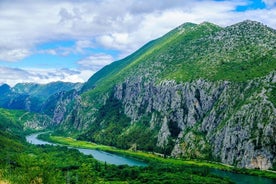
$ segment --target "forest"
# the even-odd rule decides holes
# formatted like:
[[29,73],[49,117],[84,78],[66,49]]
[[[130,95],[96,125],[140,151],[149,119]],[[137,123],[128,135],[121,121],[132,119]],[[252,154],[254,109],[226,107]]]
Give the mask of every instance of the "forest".
[[145,167],[132,167],[125,165],[112,165],[95,160],[92,156],[83,154],[75,149],[70,149],[64,146],[59,146],[43,145],[37,146],[26,142],[25,136],[35,131],[31,129],[24,129],[21,117],[26,113],[23,111],[17,111],[0,109],[0,145],[1,149],[0,154],[0,182],[5,183],[25,184],[34,183],[48,183],[50,184],[57,183],[61,184],[66,183],[82,183],[86,184],[93,183],[231,183],[229,180],[220,178],[211,174],[209,169],[205,167],[188,166],[165,163],[154,162]]

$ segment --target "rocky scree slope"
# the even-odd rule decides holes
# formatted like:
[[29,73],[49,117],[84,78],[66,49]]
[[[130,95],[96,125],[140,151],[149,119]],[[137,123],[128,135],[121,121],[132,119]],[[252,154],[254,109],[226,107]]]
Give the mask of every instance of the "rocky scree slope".
[[83,94],[75,97],[73,101],[65,100],[66,107],[59,111],[59,123],[64,132],[79,133],[79,139],[83,139],[116,146],[127,149],[140,149],[157,152],[175,157],[206,159],[214,160],[240,167],[267,169],[275,169],[276,161],[276,84],[276,31],[260,23],[252,21],[245,21],[225,28],[206,22],[198,25],[190,23],[183,24],[162,37],[149,43],[130,56],[105,67],[89,79],[82,89]]

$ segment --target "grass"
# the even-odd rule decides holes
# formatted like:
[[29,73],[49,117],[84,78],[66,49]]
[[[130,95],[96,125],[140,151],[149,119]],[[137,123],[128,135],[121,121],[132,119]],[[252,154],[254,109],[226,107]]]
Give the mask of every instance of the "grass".
[[[224,81],[243,82],[264,76],[275,70],[276,64],[276,60],[274,52],[275,48],[274,39],[274,34],[264,34],[267,28],[260,26],[258,30],[246,33],[244,38],[240,38],[238,33],[244,30],[231,30],[213,25],[209,23],[199,24],[200,25],[188,24],[184,27],[182,34],[178,29],[173,30],[162,37],[147,44],[136,52],[124,59],[108,65],[91,77],[86,85],[86,93],[82,94],[83,99],[93,105],[84,109],[91,109],[100,107],[103,102],[102,94],[106,95],[111,92],[114,85],[119,84],[134,76],[140,77],[144,80],[152,80],[156,83],[168,80],[173,80],[180,83],[201,79],[212,81]],[[217,40],[218,34],[227,33],[221,39]],[[265,36],[266,44],[260,44],[263,40]]]
[[164,158],[159,155],[152,153],[140,151],[124,150],[109,146],[101,145],[85,141],[81,141],[68,137],[55,136],[51,136],[47,135],[49,136],[44,136],[43,140],[44,139],[51,142],[67,145],[78,148],[82,148],[95,149],[104,151],[118,154],[135,158],[142,160],[148,163],[149,165],[159,163],[165,164],[184,165],[190,166],[207,167],[222,170],[238,173],[260,176],[276,179],[276,172],[272,171],[266,171],[240,168],[236,168],[232,166],[216,162],[201,160],[186,160],[171,158]]
[[[182,26],[183,31],[180,35],[179,29],[175,29],[171,31],[163,36],[147,44],[134,53],[128,57],[124,59],[115,62],[107,66],[101,70],[91,77],[85,87],[83,87],[88,89],[93,87],[93,90],[88,91],[82,95],[84,98],[93,101],[97,101],[99,95],[100,96],[108,92],[115,84],[123,81],[130,76],[134,76],[136,75],[145,77],[145,73],[140,73],[139,67],[143,72],[148,70],[145,69],[151,68],[151,74],[156,73],[166,73],[166,76],[172,72],[169,68],[180,68],[177,66],[172,64],[174,63],[167,63],[167,59],[161,58],[165,55],[168,54],[167,51],[169,48],[174,52],[169,54],[179,61],[178,57],[179,53],[183,54],[181,49],[175,54],[175,47],[180,41],[183,43],[189,43],[193,40],[196,40],[204,36],[208,35],[221,29],[220,27],[208,23],[206,24],[199,25],[188,23]],[[160,61],[164,66],[168,64],[170,67],[166,66],[166,71],[160,71],[155,67],[153,67],[155,61]],[[188,78],[184,77],[185,78],[180,80],[185,80]],[[211,30],[207,29],[211,27]],[[181,65],[183,64],[181,60]],[[178,47],[183,47],[183,45],[181,46]],[[182,72],[183,70],[179,71]]]

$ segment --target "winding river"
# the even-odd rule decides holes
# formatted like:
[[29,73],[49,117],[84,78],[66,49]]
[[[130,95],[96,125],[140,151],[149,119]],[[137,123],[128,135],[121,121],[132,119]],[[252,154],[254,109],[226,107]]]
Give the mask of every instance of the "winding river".
[[[147,166],[147,164],[138,160],[132,158],[121,156],[114,154],[102,151],[90,149],[77,148],[73,148],[78,150],[82,153],[86,155],[91,155],[97,160],[108,163],[109,164],[121,165],[138,166]],[[228,178],[233,181],[237,184],[276,184],[276,179],[272,179],[256,176],[247,175],[243,174],[239,174],[215,169],[211,169],[212,174],[226,178]],[[36,133],[30,135],[26,137],[27,142],[37,145],[43,145],[47,144],[52,145],[58,145],[56,144],[44,141],[38,139],[37,136],[43,133]],[[67,147],[72,148],[74,147],[71,147],[67,146]]]
[[[73,148],[78,150],[82,153],[86,155],[91,155],[97,160],[108,163],[109,164],[120,165],[139,166],[147,166],[147,164],[138,160],[131,158],[117,155],[102,151],[90,149],[78,148]],[[37,136],[43,133],[34,133],[36,134],[32,134],[26,137],[27,142],[37,145],[47,145],[45,144],[52,145],[58,145],[56,144],[44,141],[38,139]],[[72,148],[74,147],[71,147],[67,146],[67,147]]]

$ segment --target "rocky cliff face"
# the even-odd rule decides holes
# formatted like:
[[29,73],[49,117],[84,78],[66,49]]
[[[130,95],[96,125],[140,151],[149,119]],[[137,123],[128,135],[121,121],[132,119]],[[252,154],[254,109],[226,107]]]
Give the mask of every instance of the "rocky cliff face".
[[157,152],[175,157],[206,159],[215,160],[240,167],[265,169],[275,168],[276,158],[276,83],[276,60],[275,47],[276,31],[256,22],[246,21],[223,29],[207,22],[199,25],[191,24],[185,24],[170,32],[163,37],[147,44],[135,53],[125,59],[115,62],[101,70],[84,85],[83,93],[75,96],[73,102],[65,98],[55,107],[54,114],[55,119],[65,132],[76,131],[80,134],[79,138],[128,149],[134,148]]
[[165,81],[157,85],[152,82],[143,82],[142,77],[135,80],[128,80],[123,83],[116,85],[115,90],[114,97],[122,102],[124,112],[131,120],[132,124],[138,121],[146,115],[151,120],[149,128],[158,127],[156,147],[167,147],[172,137],[173,139],[173,148],[171,151],[171,156],[176,156],[200,158],[206,159],[210,156],[225,163],[241,167],[267,169],[272,167],[275,162],[276,150],[276,142],[275,138],[276,132],[276,110],[275,105],[269,99],[269,94],[275,84],[275,72],[263,78],[240,83],[236,83],[224,81],[220,82],[213,82],[202,80],[178,84],[173,81]]
[[[117,140],[118,142],[122,141],[126,148],[131,148],[134,144],[139,148],[144,148],[141,144],[139,135],[142,134],[148,138],[152,145],[153,151],[157,151],[175,157],[205,159],[216,160],[228,164],[240,167],[266,169],[272,168],[276,161],[276,113],[275,102],[270,98],[275,94],[271,92],[275,86],[276,73],[273,72],[262,78],[241,82],[218,81],[214,82],[201,79],[191,82],[181,83],[177,83],[173,81],[164,81],[158,84],[153,81],[143,80],[143,77],[131,77],[131,80],[127,80],[115,86],[109,97],[102,99],[104,104],[109,107],[107,110],[114,106],[114,99],[118,100],[117,106],[121,108],[123,112],[118,112],[120,116],[127,116],[129,121],[117,135],[113,128],[112,135],[123,138]],[[86,139],[90,139],[93,135],[109,136],[108,131],[113,125],[109,126],[108,115],[100,113],[101,118],[97,120],[98,110],[92,111],[86,110],[91,113],[82,116],[75,114],[78,119],[70,123],[77,129],[85,129],[96,126],[96,130],[86,133]],[[79,97],[74,112],[79,114],[78,110],[85,109],[84,104]],[[92,138],[93,141],[102,142],[99,138]],[[111,142],[103,142],[102,143],[108,144]],[[141,122],[144,126],[140,127]]]

